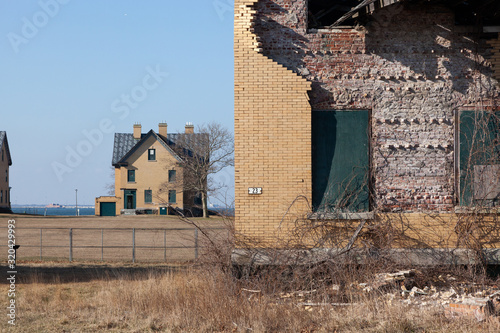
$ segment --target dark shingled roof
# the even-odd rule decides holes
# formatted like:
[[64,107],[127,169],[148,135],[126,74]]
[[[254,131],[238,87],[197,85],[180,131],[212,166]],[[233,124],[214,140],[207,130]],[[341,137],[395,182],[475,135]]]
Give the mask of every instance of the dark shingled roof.
[[[132,133],[115,133],[114,142],[112,162],[113,166],[120,161],[140,140],[134,138]],[[141,134],[141,139],[144,135],[146,134]]]
[[9,148],[8,144],[6,131],[0,131],[0,151],[2,148],[5,141],[5,146],[9,165],[12,165],[12,162]]
[[[112,165],[116,165],[132,150],[136,147],[136,145],[148,135],[155,135],[162,145],[164,145],[166,149],[170,151],[172,155],[180,160],[180,158],[173,150],[173,148],[176,144],[181,134],[177,133],[167,134],[167,137],[163,136],[156,133],[151,130],[151,131],[146,134],[141,134],[141,139],[134,139],[133,134],[131,133],[115,133],[113,150]],[[194,134],[190,134],[189,137],[195,138],[202,135],[206,135],[207,134],[196,133]]]

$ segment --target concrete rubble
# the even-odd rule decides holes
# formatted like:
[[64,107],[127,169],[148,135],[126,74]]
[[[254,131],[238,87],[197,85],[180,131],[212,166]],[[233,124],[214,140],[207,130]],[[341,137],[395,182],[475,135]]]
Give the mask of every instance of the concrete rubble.
[[[415,285],[415,276],[418,271],[414,270],[407,270],[394,273],[388,273],[376,274],[374,280],[370,283],[362,283],[358,285],[365,292],[383,291],[388,290],[383,296],[391,303],[397,302],[407,305],[412,306],[442,309],[447,317],[451,318],[465,315],[473,316],[480,322],[492,317],[500,317],[500,291],[498,286],[488,286],[465,282],[449,274],[445,275],[440,275],[435,279],[434,284],[420,288]],[[396,291],[394,287],[399,287],[400,290]],[[390,287],[394,288],[390,292]]]
[[[367,282],[354,282],[348,288],[351,295],[357,294],[359,296],[371,294],[384,297],[389,304],[400,304],[406,306],[431,308],[438,311],[442,311],[446,317],[453,318],[468,316],[480,322],[487,320],[500,320],[500,288],[495,285],[481,285],[464,281],[450,274],[441,275],[429,280],[423,288],[418,287],[416,281],[417,275],[422,273],[416,270],[406,270],[393,273],[386,273],[376,274],[372,280]],[[351,306],[358,303],[340,302],[315,302],[315,294],[319,293],[319,290],[284,292],[280,294],[278,302],[293,302],[311,312],[316,307],[340,307]],[[332,295],[340,295],[348,287],[335,285],[330,286]],[[254,297],[256,292],[252,290],[249,297]]]

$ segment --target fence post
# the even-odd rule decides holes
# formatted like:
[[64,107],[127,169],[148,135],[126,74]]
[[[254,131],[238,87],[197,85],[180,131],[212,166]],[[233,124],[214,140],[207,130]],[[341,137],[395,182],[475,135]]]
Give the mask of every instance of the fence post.
[[133,228],[132,231],[132,241],[133,245],[132,258],[133,263],[135,263],[135,228]]
[[195,243],[195,259],[198,259],[198,230],[196,227],[194,231]]
[[72,262],[73,256],[72,239],[73,234],[73,230],[71,227],[69,230],[69,262]]
[[165,263],[167,259],[166,254],[167,253],[166,246],[166,229],[164,229],[164,259]]
[[101,261],[103,261],[103,229],[101,229]]
[[42,244],[42,230],[44,229],[40,228],[40,261],[42,261],[42,247],[43,249]]

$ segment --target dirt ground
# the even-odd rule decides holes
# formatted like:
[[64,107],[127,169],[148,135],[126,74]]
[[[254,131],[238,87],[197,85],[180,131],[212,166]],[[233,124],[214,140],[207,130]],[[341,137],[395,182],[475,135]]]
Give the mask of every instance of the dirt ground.
[[[17,259],[28,261],[67,260],[71,259],[75,261],[83,260],[111,262],[115,261],[158,262],[165,262],[186,261],[195,259],[201,252],[208,236],[212,239],[222,239],[228,236],[227,222],[217,216],[209,219],[197,218],[186,220],[173,216],[157,216],[145,215],[112,217],[84,216],[77,217],[57,216],[0,215],[0,248],[6,249],[0,255],[3,260],[7,260],[7,226],[9,220],[15,220],[15,243],[21,246],[17,253]],[[194,222],[201,230],[195,227]]]
[[[0,227],[7,227],[7,222],[12,219],[16,220],[16,227],[27,228],[60,228],[58,227],[67,228],[181,228],[190,227],[190,225],[178,217],[174,216],[141,215],[129,216],[104,217],[98,216],[40,216],[16,214],[0,214]],[[198,218],[188,219],[204,227],[220,227],[224,226],[223,219],[218,217],[212,217],[208,219]]]

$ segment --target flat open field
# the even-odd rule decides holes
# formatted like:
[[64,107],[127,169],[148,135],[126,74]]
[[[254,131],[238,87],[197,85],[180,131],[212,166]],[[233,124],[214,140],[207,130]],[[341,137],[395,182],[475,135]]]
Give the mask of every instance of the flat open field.
[[[6,249],[0,255],[3,260],[7,260],[7,226],[9,220],[15,220],[15,243],[21,246],[17,254],[17,260],[80,260],[103,261],[147,261],[152,262],[185,261],[195,259],[201,252],[208,236],[212,239],[221,240],[228,237],[227,222],[217,216],[209,219],[195,218],[187,220],[172,216],[152,216],[144,215],[111,217],[83,216],[79,217],[53,216],[49,217],[20,215],[0,215],[0,248]],[[196,228],[194,223],[201,228]]]

